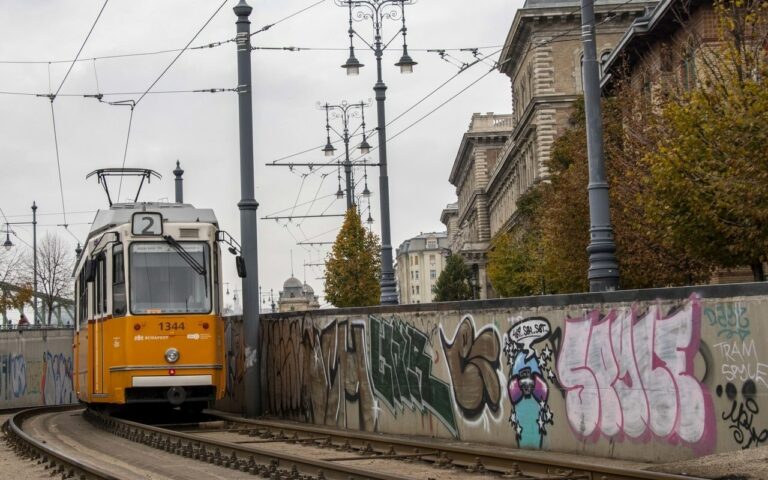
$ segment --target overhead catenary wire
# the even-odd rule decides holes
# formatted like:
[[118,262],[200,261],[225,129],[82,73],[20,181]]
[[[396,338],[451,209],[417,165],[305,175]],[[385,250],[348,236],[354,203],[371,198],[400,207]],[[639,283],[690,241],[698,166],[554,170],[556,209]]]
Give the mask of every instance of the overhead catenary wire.
[[[229,39],[196,46],[182,48],[164,49],[151,51],[97,56],[80,59],[80,58],[71,59],[55,60],[0,60],[0,64],[32,64],[50,64],[74,63],[87,61],[106,60],[135,57],[160,55],[180,52],[185,49],[192,50],[201,50],[210,49],[230,43],[234,43],[236,39]],[[326,1],[322,0],[289,15],[271,24],[266,25],[255,31],[252,35],[266,31],[277,25],[286,21]]]
[[135,103],[137,106],[149,92],[163,77],[190,46],[199,35],[210,23],[221,10],[228,1],[224,0],[208,19],[196,33],[188,43],[183,47],[169,64],[151,84]]
[[92,24],[90,29],[84,40],[81,45],[75,57],[71,63],[55,94],[53,94],[54,98],[59,94],[67,79],[84,48],[94,29],[107,5],[110,0],[105,0],[96,18]]
[[[153,91],[147,93],[148,95],[171,94],[202,93],[212,93],[237,92],[237,88],[206,88],[204,89],[182,90],[175,90]],[[97,92],[95,93],[79,93],[59,94],[57,98],[71,97],[90,98],[95,98],[111,96],[118,96],[141,95],[145,91],[121,92]],[[0,95],[25,96],[43,97],[50,98],[50,94],[31,92],[5,91],[0,91]]]
[[292,18],[313,8],[325,2],[327,0],[320,0],[291,14],[271,24],[266,25],[255,31],[251,33],[251,37],[259,33],[265,32],[275,26]]
[[[130,112],[128,124],[128,129],[125,143],[124,152],[121,169],[125,167],[130,139],[132,128],[133,117],[136,104],[134,103],[130,103]],[[123,177],[121,175],[120,179],[118,191],[117,200],[119,203],[121,193]]]
[[[90,28],[75,57],[55,93],[49,93],[51,115],[53,128],[55,150],[56,156],[57,168],[63,219],[65,228],[67,224],[66,209],[63,188],[63,183],[61,167],[61,162],[56,122],[54,102],[64,85],[70,73],[97,24],[109,1],[105,0],[96,18]],[[49,67],[49,89],[50,87],[50,65]]]
[[57,166],[59,186],[60,186],[60,195],[64,224],[67,224],[67,216],[64,197],[63,186],[63,182],[62,178],[60,156],[56,123],[54,104],[54,99],[51,97],[50,108],[53,128],[54,142]]

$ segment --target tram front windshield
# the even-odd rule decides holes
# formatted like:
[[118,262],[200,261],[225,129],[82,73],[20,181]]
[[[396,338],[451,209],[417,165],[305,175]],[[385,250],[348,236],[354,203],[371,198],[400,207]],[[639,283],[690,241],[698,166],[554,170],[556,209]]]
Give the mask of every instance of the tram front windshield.
[[[132,243],[130,250],[130,310],[134,314],[207,313],[211,311],[210,289],[208,285],[208,274],[201,275],[169,244],[157,242],[150,243]],[[205,266],[206,272],[211,270],[208,267],[209,249],[207,244],[196,242],[180,242],[181,247],[201,265]]]

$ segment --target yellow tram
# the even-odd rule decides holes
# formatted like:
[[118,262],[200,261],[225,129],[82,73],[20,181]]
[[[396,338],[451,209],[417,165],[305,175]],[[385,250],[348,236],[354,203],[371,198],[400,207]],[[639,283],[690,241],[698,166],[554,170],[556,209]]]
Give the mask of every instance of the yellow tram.
[[177,203],[122,203],[98,211],[74,272],[76,288],[75,386],[79,400],[92,405],[118,405],[138,403],[158,403],[198,410],[223,395],[226,381],[222,305],[220,236],[217,221],[213,211]]

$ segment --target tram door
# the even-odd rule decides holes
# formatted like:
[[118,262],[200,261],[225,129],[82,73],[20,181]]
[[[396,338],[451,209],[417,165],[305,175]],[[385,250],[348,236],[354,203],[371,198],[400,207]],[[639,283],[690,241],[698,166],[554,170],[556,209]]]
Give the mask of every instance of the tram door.
[[93,342],[93,361],[92,365],[94,393],[96,395],[100,395],[104,393],[104,389],[103,380],[104,376],[103,367],[103,322],[97,319],[93,324],[94,329]]
[[94,314],[93,327],[93,348],[92,367],[93,377],[94,395],[99,396],[104,396],[105,391],[104,380],[104,319],[103,314],[106,310],[106,262],[103,256],[97,260],[96,267],[96,272],[93,290],[94,295],[92,305]]

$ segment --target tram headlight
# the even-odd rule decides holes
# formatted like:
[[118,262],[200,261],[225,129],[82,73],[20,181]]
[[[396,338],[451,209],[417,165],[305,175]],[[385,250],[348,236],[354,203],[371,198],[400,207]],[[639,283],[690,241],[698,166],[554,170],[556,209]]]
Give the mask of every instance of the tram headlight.
[[165,357],[166,361],[170,363],[174,363],[178,361],[180,355],[178,350],[175,348],[169,348],[165,353]]

